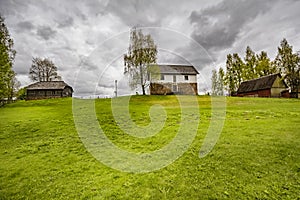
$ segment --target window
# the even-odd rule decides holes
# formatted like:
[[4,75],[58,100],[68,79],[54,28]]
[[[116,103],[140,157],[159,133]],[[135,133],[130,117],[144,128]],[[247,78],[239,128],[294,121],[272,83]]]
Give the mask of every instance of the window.
[[161,75],[161,80],[165,80],[164,75]]
[[184,80],[189,80],[189,79],[188,75],[185,75],[184,78]]
[[176,83],[176,75],[173,75],[173,82]]

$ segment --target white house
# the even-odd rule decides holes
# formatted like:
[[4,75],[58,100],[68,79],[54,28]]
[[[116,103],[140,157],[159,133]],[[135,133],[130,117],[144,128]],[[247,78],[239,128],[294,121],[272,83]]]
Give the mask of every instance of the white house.
[[150,94],[153,95],[179,94],[197,95],[197,76],[198,72],[194,66],[186,65],[158,65],[153,67],[157,69],[151,71],[150,78]]

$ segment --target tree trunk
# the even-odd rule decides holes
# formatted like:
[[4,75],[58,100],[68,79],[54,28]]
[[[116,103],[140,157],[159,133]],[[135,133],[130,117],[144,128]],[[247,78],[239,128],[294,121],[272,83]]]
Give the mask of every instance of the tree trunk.
[[140,75],[141,79],[140,77],[141,81],[142,91],[143,95],[147,95],[145,93],[145,86],[143,82],[144,82],[143,76],[142,65],[141,63],[140,66]]
[[145,87],[146,86],[142,85],[142,89],[143,95],[146,95],[145,91]]
[[296,97],[298,100],[299,96],[298,98],[299,94],[298,96],[299,87],[297,83],[296,90]]

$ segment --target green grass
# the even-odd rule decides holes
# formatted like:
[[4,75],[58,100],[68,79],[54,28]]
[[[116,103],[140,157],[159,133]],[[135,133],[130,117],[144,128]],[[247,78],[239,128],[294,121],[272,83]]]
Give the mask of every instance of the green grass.
[[[210,97],[198,97],[200,117],[200,125],[195,139],[189,149],[177,160],[168,166],[160,170],[142,174],[128,173],[109,168],[98,161],[88,152],[77,134],[72,115],[72,99],[56,99],[33,101],[22,101],[8,105],[0,109],[0,199],[300,199],[300,101],[295,99],[234,98],[227,98],[227,107],[225,124],[221,135],[214,149],[205,157],[200,159],[198,155],[211,119]],[[160,104],[165,107],[167,114],[166,122],[163,130],[153,137],[147,138],[136,138],[123,132],[115,121],[110,108],[110,99],[102,99],[96,100],[96,108],[98,121],[108,138],[121,148],[133,152],[149,152],[160,149],[174,138],[180,125],[180,108],[178,102],[174,96],[132,96],[130,103],[130,115],[137,124],[146,125],[150,122],[149,109],[153,104]]]

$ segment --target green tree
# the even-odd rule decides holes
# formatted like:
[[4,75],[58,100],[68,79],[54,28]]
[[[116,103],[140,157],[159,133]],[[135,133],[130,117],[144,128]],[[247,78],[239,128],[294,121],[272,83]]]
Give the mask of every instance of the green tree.
[[233,70],[233,64],[232,55],[230,54],[227,55],[226,66],[226,70],[225,81],[225,85],[227,88],[227,89],[230,96],[233,92],[235,87]]
[[219,68],[219,71],[215,70],[216,69],[212,70],[212,75],[211,79],[212,83],[211,94],[214,96],[223,96],[224,94],[224,76],[225,76],[223,68]]
[[29,76],[31,80],[36,81],[42,82],[45,81],[51,81],[60,80],[60,76],[58,76],[57,69],[57,68],[54,63],[50,60],[46,58],[41,58],[35,57],[37,58],[33,58],[31,68],[30,66]]
[[277,66],[280,70],[287,84],[290,88],[292,92],[295,92],[296,96],[297,99],[298,97],[298,92],[300,80],[300,58],[298,53],[293,53],[293,48],[288,42],[285,38],[281,41],[279,48],[278,46],[278,51],[277,55],[275,59],[275,62]]
[[217,72],[214,68],[214,70],[212,70],[212,78],[211,76],[212,86],[211,95],[216,96],[218,92],[218,77]]
[[256,73],[256,64],[257,62],[255,52],[248,46],[247,45],[246,51],[246,55],[244,59],[245,63],[242,76],[244,80],[250,80],[258,77]]
[[141,85],[143,95],[145,95],[145,88],[147,87],[146,82],[147,84],[147,78],[150,72],[151,65],[156,64],[157,56],[157,48],[150,34],[144,35],[141,30],[137,30],[136,28],[132,28],[130,35],[130,42],[128,50],[128,53],[124,55],[124,67],[125,65],[124,73],[129,75],[129,84],[133,90],[135,88],[139,85]]
[[18,90],[17,95],[17,99],[21,100],[25,100],[26,96],[26,88],[22,88]]
[[258,76],[259,77],[268,75],[273,74],[278,72],[275,65],[271,62],[269,56],[268,58],[267,52],[263,51],[262,50],[260,54],[255,57],[257,57],[257,61],[256,72]]
[[13,70],[12,69],[13,63],[16,53],[16,52],[13,48],[14,44],[13,40],[10,36],[9,32],[4,22],[4,18],[0,15],[0,100],[6,98],[10,99],[10,89],[11,81],[14,77],[15,79],[15,74]]
[[219,96],[223,96],[224,94],[224,79],[225,75],[224,71],[222,67],[220,67],[218,73],[217,88],[217,95]]
[[233,75],[234,81],[234,91],[235,93],[238,89],[242,81],[243,82],[244,80],[244,76],[243,78],[245,65],[243,61],[236,52],[235,54],[234,52],[233,57],[233,73],[234,77]]
[[229,94],[231,95],[235,94],[239,87],[242,81],[244,81],[244,77],[243,77],[245,65],[243,61],[236,52],[233,55],[229,54],[227,56],[226,67],[225,84],[227,87]]
[[8,90],[8,99],[11,100],[14,98],[12,97],[17,97],[17,94],[21,84],[19,84],[21,83],[17,80],[16,75],[17,74],[13,73],[9,83]]

